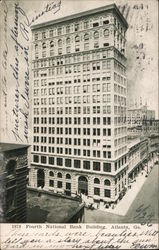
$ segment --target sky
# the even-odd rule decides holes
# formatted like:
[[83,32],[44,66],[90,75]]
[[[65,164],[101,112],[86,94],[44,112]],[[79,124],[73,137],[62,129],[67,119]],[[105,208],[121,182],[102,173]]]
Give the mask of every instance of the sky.
[[[41,23],[58,18],[80,12],[114,3],[117,5],[124,16],[127,20],[129,27],[127,31],[127,70],[128,92],[128,100],[129,104],[133,104],[135,100],[139,103],[141,97],[143,103],[147,102],[148,108],[156,110],[156,117],[157,119],[158,107],[158,25],[157,0],[136,0],[121,0],[117,1],[105,0],[61,0],[60,10],[55,14],[51,11],[45,14],[37,20],[34,24]],[[20,8],[25,12],[29,20],[30,20],[43,11],[48,3],[59,2],[60,0],[49,1],[45,0],[21,0],[17,1],[6,0],[1,9],[2,22],[0,24],[2,35],[5,39],[5,31],[4,32],[5,23],[7,23],[7,36],[6,41],[8,49],[7,56],[7,70],[3,70],[1,74],[6,76],[7,96],[7,104],[5,108],[4,103],[4,94],[1,98],[1,118],[2,122],[1,135],[7,136],[7,140],[13,141],[17,140],[15,134],[11,131],[16,128],[16,117],[13,113],[13,108],[16,104],[15,97],[16,80],[13,76],[13,69],[11,68],[11,64],[15,67],[15,60],[16,56],[15,43],[11,37],[11,31],[15,26],[15,3],[19,3]],[[24,51],[19,50],[17,55],[19,60],[19,82],[20,80],[19,92],[25,96],[25,81],[24,74],[26,71],[27,64],[24,58]],[[27,29],[28,41],[26,41],[20,32],[18,34],[18,40],[25,47],[29,46],[29,55],[31,55],[31,32],[30,27]],[[19,133],[22,134],[22,141],[27,143],[27,139],[25,137],[25,120],[24,112],[19,115]],[[27,112],[26,103],[25,99],[21,97],[19,101],[19,106],[24,108],[25,112]],[[18,29],[20,29],[20,22],[24,23],[25,17],[19,13],[18,18]],[[5,40],[3,38],[1,49],[2,56],[5,49]],[[29,82],[31,88],[31,63],[28,68],[30,73]]]

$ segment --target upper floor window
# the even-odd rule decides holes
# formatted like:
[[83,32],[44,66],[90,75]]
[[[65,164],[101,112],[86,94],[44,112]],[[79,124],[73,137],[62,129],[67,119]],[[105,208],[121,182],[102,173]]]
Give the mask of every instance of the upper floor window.
[[89,34],[85,34],[84,37],[84,41],[88,41],[89,39]]
[[38,33],[35,33],[34,36],[35,41],[38,40]]
[[104,31],[104,37],[108,37],[109,35],[109,31],[110,30],[106,29]]
[[53,37],[53,30],[50,30],[49,32],[49,36],[52,37]]
[[60,35],[62,34],[62,28],[60,26],[57,31],[57,34]]
[[99,33],[100,32],[96,31],[94,33],[94,39],[98,39],[99,37]]
[[46,37],[46,32],[42,32],[42,39],[45,39]]
[[46,43],[44,43],[46,42],[42,43],[42,48],[45,49],[46,47]]
[[86,21],[84,23],[84,29],[90,28],[89,27],[89,23],[90,22]]
[[70,33],[70,26],[68,26],[70,25],[66,26],[66,33]]
[[106,179],[104,182],[104,185],[110,186],[111,184],[110,180]]
[[70,174],[66,174],[66,179],[71,179],[71,175]]
[[66,44],[70,44],[71,41],[69,37],[66,39]]
[[109,20],[104,20],[103,23],[104,24],[106,25],[109,24]]
[[79,29],[79,23],[76,23],[74,27],[75,27],[75,31],[78,31]]
[[94,181],[95,184],[100,184],[100,180],[97,178],[95,178]]
[[57,175],[58,178],[62,178],[62,174],[59,172]]
[[58,41],[58,47],[62,47],[62,40],[60,38]]
[[75,42],[80,42],[80,37],[78,36],[75,37]]
[[93,22],[93,27],[96,27],[100,25],[98,24],[100,23],[96,22],[94,24]]
[[50,41],[50,47],[53,48],[54,46],[54,42],[52,41]]
[[35,44],[35,52],[39,51],[38,50],[38,44]]

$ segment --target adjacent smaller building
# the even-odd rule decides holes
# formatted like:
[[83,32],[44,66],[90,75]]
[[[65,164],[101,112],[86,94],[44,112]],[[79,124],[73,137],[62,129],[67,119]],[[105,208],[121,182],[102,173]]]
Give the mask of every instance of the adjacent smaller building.
[[5,143],[0,143],[0,183],[1,192],[0,199],[0,222],[8,222],[12,223],[14,222],[19,223],[26,222],[26,196],[27,174],[27,167],[28,163],[27,158],[27,149],[28,145],[11,144]]
[[149,156],[149,148],[148,139],[145,139],[141,140],[138,138],[139,139],[132,140],[128,145],[129,152],[128,153],[129,164],[128,171],[128,176],[129,184],[138,174],[138,173],[145,169],[145,168],[147,165],[148,160]]

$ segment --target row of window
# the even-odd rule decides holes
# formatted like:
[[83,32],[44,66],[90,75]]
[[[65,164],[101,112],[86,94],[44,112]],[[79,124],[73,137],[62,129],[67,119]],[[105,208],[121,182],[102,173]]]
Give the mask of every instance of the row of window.
[[73,55],[68,55],[60,57],[51,58],[39,60],[34,61],[33,64],[34,68],[43,67],[60,66],[60,65],[71,64],[75,63],[88,61],[95,60],[110,58],[111,56],[111,58],[115,57],[122,65],[125,65],[125,61],[121,55],[121,54],[116,52],[116,50],[110,49],[105,50],[103,51],[96,51],[90,52],[80,53]]
[[[81,160],[74,159],[74,160],[66,158],[66,159],[58,157],[56,159],[56,165],[59,166],[71,167],[74,166],[74,168],[81,168]],[[39,163],[39,158],[42,164],[46,164],[47,162],[47,157],[45,156],[38,157],[40,156],[38,155],[33,155],[33,162],[38,163]],[[103,163],[103,171],[106,172],[111,172],[111,163]],[[93,170],[97,171],[101,171],[101,162],[93,162]],[[90,168],[91,170],[91,163],[92,162],[83,160],[83,169],[89,170]],[[55,158],[53,157],[48,157],[48,163],[48,164],[53,165],[55,165]]]
[[[71,118],[73,117],[68,117],[62,118],[64,117],[59,117],[55,118],[53,117],[51,121],[52,124],[67,124],[65,125],[69,124],[71,125],[72,123],[77,124],[86,124],[91,125],[89,124],[98,125],[102,124],[105,125],[111,125],[111,117],[104,117],[102,118],[98,116],[99,117],[83,117],[83,120],[81,117],[77,117]],[[47,133],[48,132],[49,134],[54,133],[52,134],[56,133],[54,132],[59,133],[59,128],[56,129],[56,132],[54,127],[49,127],[47,132],[47,127],[41,127],[41,131],[39,127],[38,125],[38,127],[34,127],[34,133],[39,133],[39,132],[43,133]],[[66,134],[68,134],[68,128],[66,128],[65,131]],[[85,131],[84,129],[83,131]]]
[[[109,105],[107,105],[102,107],[98,106],[94,106],[93,105],[92,110],[91,112],[91,107],[89,106],[84,106],[83,109],[83,114],[89,115],[92,111],[93,114],[99,114],[103,112],[103,114],[109,114],[110,116],[111,112],[111,106]],[[66,109],[65,107],[65,113],[67,114],[71,114],[72,107],[71,109],[71,107],[67,107]],[[41,124],[47,124],[47,118],[48,117],[42,117],[41,120]],[[58,107],[57,108],[57,114],[63,114],[62,108]],[[39,124],[39,119],[41,118],[37,117],[36,117],[34,121],[34,124]],[[49,120],[49,124],[53,124],[52,122],[52,118],[50,117],[48,118]],[[55,114],[55,108],[52,108],[52,114]],[[69,104],[71,104],[71,98],[68,103]]]
[[[33,115],[54,115],[56,109],[53,107],[49,107],[49,109],[45,108],[41,108],[41,112],[39,109],[40,108],[34,108],[34,112]],[[120,106],[114,106],[114,114],[116,115],[120,115],[120,117],[123,123],[126,123],[126,107],[122,107],[121,108],[121,103],[118,103]],[[111,114],[111,106],[103,106],[103,114]],[[100,114],[100,108],[96,107],[93,106],[93,114]],[[89,108],[88,106],[87,111],[85,107],[84,109],[83,107],[83,114],[90,114],[90,107]],[[67,104],[71,104],[72,102],[70,98],[69,97],[64,99],[66,100],[65,103]],[[82,102],[78,101],[81,100],[77,98],[77,99],[74,100],[75,105],[76,104],[80,104]],[[104,100],[103,103],[110,103],[110,100],[109,102]],[[58,102],[57,105],[59,105],[63,103],[64,102]],[[81,114],[82,112],[79,110],[78,109],[78,114]],[[89,105],[89,102],[86,102],[86,100],[82,103],[88,103]],[[89,98],[87,98],[87,101],[89,101]],[[54,102],[53,102],[50,104],[54,104]],[[97,103],[95,102],[94,102],[92,103]],[[57,111],[58,113],[58,110]]]
[[[67,195],[71,195],[71,183],[66,182],[65,186],[66,190],[66,191],[70,191],[70,193],[66,193]],[[104,189],[104,197],[109,197],[110,199],[111,195],[111,190],[109,189]],[[100,197],[100,188],[96,187],[94,187],[94,195],[99,195]],[[57,188],[63,188],[63,186],[64,186],[62,181],[57,181]],[[53,181],[55,180],[49,180],[49,185],[50,187],[54,187],[55,182]]]
[[115,25],[119,32],[124,36],[125,36],[125,30],[122,26],[121,23],[118,22],[116,18],[112,18],[111,16],[111,18],[103,20],[103,18],[99,21],[88,20],[86,21],[69,24],[65,26],[61,27],[62,26],[56,27],[55,27],[52,29],[46,31],[38,32],[39,33],[35,32],[34,35],[34,40],[36,41],[39,39],[45,39],[50,37],[50,38],[66,34],[69,34],[73,32],[77,32],[83,30],[91,28],[93,28],[101,26],[109,25],[110,23]]

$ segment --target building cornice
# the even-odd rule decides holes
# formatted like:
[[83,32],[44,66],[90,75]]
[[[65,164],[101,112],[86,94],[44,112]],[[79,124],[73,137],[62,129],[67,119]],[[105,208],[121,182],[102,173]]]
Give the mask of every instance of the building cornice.
[[60,18],[53,20],[45,22],[38,24],[32,25],[31,28],[33,30],[44,28],[46,28],[52,25],[53,25],[73,20],[73,19],[82,18],[85,16],[91,16],[91,15],[100,13],[106,11],[113,10],[124,24],[126,28],[128,28],[128,24],[126,20],[117,7],[116,4],[110,4],[105,6],[93,9],[87,11],[81,12],[71,15]]

